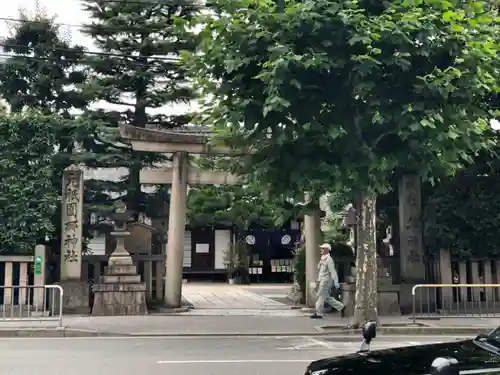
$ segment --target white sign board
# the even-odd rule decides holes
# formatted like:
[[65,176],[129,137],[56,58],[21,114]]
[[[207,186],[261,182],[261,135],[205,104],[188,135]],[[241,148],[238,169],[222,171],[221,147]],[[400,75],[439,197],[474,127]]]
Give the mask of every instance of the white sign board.
[[209,253],[209,244],[201,243],[197,244],[196,245],[195,252],[198,253]]

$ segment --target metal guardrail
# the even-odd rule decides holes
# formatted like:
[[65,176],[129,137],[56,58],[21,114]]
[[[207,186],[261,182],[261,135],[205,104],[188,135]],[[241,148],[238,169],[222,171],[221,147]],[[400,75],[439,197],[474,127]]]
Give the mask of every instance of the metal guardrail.
[[413,312],[412,315],[414,324],[417,319],[426,319],[468,317],[491,317],[500,315],[500,284],[418,284],[413,286],[412,291]]
[[25,286],[0,286],[0,293],[3,294],[3,302],[0,306],[0,322],[11,321],[53,321],[57,322],[57,327],[63,328],[63,288],[58,285],[44,285],[40,286],[30,285]]

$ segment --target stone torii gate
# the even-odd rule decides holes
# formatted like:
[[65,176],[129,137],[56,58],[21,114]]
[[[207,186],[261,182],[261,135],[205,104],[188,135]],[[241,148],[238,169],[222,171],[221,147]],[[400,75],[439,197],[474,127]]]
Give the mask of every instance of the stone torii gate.
[[140,172],[140,182],[146,184],[171,184],[171,191],[169,211],[167,253],[164,298],[165,305],[169,307],[180,307],[182,295],[182,280],[186,215],[187,188],[188,184],[226,184],[231,185],[239,182],[237,177],[226,172],[218,171],[202,171],[189,165],[188,154],[225,155],[243,155],[248,153],[241,150],[235,150],[228,147],[213,146],[209,144],[212,132],[209,128],[200,126],[192,126],[174,129],[166,131],[141,128],[129,125],[122,125],[120,129],[121,137],[129,141],[134,151],[140,151],[173,154],[173,160],[172,167],[156,169],[145,169]]

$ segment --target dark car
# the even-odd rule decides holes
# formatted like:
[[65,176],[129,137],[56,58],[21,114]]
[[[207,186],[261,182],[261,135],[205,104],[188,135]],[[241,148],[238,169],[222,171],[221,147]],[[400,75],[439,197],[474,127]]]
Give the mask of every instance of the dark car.
[[455,342],[370,351],[369,347],[371,340],[375,338],[376,326],[374,322],[369,322],[363,328],[364,340],[358,353],[323,359],[313,362],[306,368],[306,375],[446,375],[474,375],[479,374],[500,375],[500,327],[486,335],[480,335],[474,339]]

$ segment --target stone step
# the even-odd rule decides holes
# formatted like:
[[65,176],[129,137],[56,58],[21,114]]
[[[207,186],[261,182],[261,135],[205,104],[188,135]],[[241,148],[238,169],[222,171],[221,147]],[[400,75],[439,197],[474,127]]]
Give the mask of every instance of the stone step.
[[104,267],[104,271],[106,275],[137,275],[137,267],[134,265],[111,265],[113,266],[108,266]]
[[141,276],[136,274],[137,275],[120,275],[113,274],[109,275],[104,275],[100,277],[100,283],[104,284],[111,283],[140,283],[141,281]]
[[125,284],[113,283],[109,283],[97,284],[93,286],[94,293],[105,292],[146,292],[146,284],[141,282],[138,283],[129,283]]

